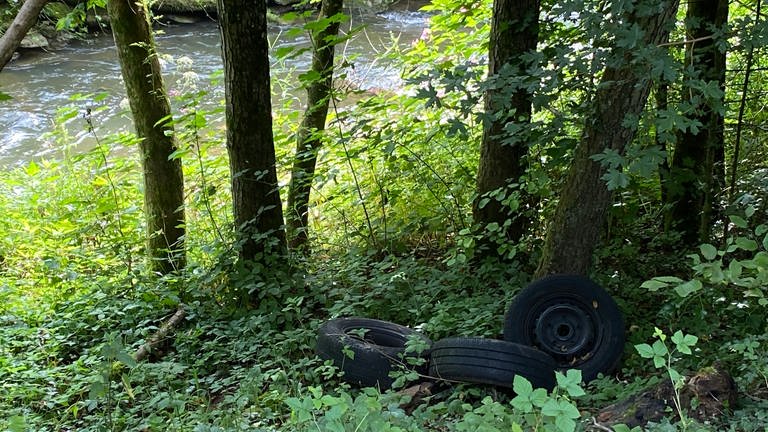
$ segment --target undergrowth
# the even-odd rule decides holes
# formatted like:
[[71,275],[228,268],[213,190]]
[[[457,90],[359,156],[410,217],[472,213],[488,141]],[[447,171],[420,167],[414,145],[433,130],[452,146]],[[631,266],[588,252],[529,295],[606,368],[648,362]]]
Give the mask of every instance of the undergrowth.
[[[362,242],[346,250],[319,247],[309,258],[291,257],[291,273],[241,265],[229,248],[206,249],[204,240],[191,240],[191,264],[184,273],[163,278],[147,275],[141,258],[141,220],[127,203],[139,201],[135,163],[129,158],[106,158],[100,149],[64,162],[41,162],[1,174],[2,262],[0,269],[0,408],[0,426],[10,431],[111,430],[376,430],[578,430],[588,425],[595,410],[664,379],[638,353],[627,350],[622,374],[601,379],[586,389],[588,393],[534,394],[520,382],[517,399],[487,387],[441,387],[424,404],[406,413],[401,394],[353,388],[341,381],[338,370],[314,356],[315,330],[325,319],[340,316],[367,316],[417,327],[433,340],[454,335],[500,337],[505,306],[529,278],[518,266],[491,262],[473,266],[446,263],[448,254],[380,253]],[[763,246],[746,241],[765,230],[750,230],[746,227],[735,234],[734,246],[719,251],[703,246],[692,267],[693,282],[664,277],[646,283],[667,306],[650,317],[633,313],[629,302],[640,296],[642,279],[633,279],[631,267],[614,274],[595,275],[619,300],[628,316],[630,343],[649,341],[655,320],[665,319],[675,326],[702,336],[692,356],[676,359],[676,371],[693,371],[715,360],[730,365],[745,396],[731,422],[704,430],[759,430],[766,403],[766,342],[760,322],[739,315],[745,304],[709,304],[704,300],[717,296],[732,283],[759,287],[765,272]],[[136,362],[132,355],[179,306],[187,313],[182,325],[144,361]],[[683,307],[703,317],[729,309],[729,316],[742,320],[738,327],[705,332],[676,312]],[[226,198],[211,194],[212,201],[192,200],[191,224],[227,226],[226,220],[214,222],[208,212]],[[740,273],[730,264],[720,278],[718,260],[739,253]],[[244,309],[238,298],[257,289],[259,302]],[[664,291],[663,287],[687,283],[695,289]],[[122,185],[109,194],[108,170],[112,183]],[[761,309],[761,296],[747,307]],[[572,377],[563,386],[579,385]],[[200,185],[193,182],[189,190],[199,191]],[[652,425],[665,431],[674,426]]]
[[[281,266],[241,263],[232,247],[228,166],[219,124],[220,108],[205,107],[203,94],[190,83],[179,100],[175,126],[185,171],[188,265],[182,272],[164,277],[148,274],[144,260],[142,201],[135,137],[129,134],[100,136],[91,116],[98,118],[97,106],[83,119],[76,108],[63,109],[60,120],[85,125],[94,147],[76,155],[69,144],[77,141],[63,124],[48,139],[51,148],[62,149],[57,161],[35,161],[0,174],[0,431],[250,431],[257,430],[432,431],[600,430],[594,417],[601,408],[663,382],[717,364],[732,372],[742,397],[730,411],[704,425],[694,422],[680,405],[650,430],[764,430],[768,417],[768,342],[765,318],[768,292],[768,238],[762,189],[733,211],[725,243],[683,251],[674,233],[660,233],[649,178],[632,178],[612,210],[607,243],[596,253],[594,278],[613,295],[626,317],[628,341],[621,370],[583,387],[573,372],[559,375],[557,390],[547,393],[516,379],[513,395],[488,387],[441,384],[420,406],[409,406],[400,393],[350,387],[331,364],[315,357],[315,331],[325,319],[342,316],[361,316],[392,321],[419,329],[434,340],[450,336],[500,337],[506,307],[514,295],[530,281],[540,240],[531,238],[503,250],[504,262],[477,259],[470,219],[477,151],[471,144],[481,135],[479,88],[485,66],[477,51],[487,40],[489,8],[467,11],[461,2],[445,0],[434,8],[457,11],[433,21],[449,30],[470,28],[477,31],[434,32],[431,40],[418,40],[404,58],[411,64],[403,91],[367,96],[353,109],[334,109],[320,161],[312,206],[312,252],[307,256],[287,256]],[[539,73],[570,85],[542,89],[543,99],[565,98],[568,114],[539,112],[535,121],[548,124],[531,148],[541,161],[529,167],[524,187],[541,199],[533,211],[541,222],[550,217],[579,129],[582,93],[595,73],[577,59],[566,68],[543,68]],[[279,167],[289,166],[296,113],[276,113],[275,130]],[[185,314],[184,321],[141,362],[133,354],[180,308]],[[566,57],[571,51],[565,27],[563,42],[547,41],[547,48]],[[287,183],[287,170],[281,169],[281,184]],[[755,175],[749,187],[765,183]],[[533,230],[543,237],[543,222]],[[561,96],[560,87],[574,90]],[[98,102],[100,96],[80,96]]]

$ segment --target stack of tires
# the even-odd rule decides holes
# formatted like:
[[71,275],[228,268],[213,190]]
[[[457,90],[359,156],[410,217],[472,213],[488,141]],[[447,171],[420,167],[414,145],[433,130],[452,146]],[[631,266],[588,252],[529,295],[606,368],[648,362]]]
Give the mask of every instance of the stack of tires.
[[[394,323],[366,318],[339,318],[325,322],[318,330],[317,353],[321,358],[332,361],[343,372],[345,381],[362,386],[377,386],[383,390],[392,385],[391,371],[412,368],[410,358],[421,356],[427,361],[417,371],[434,379],[492,385],[511,389],[515,375],[526,377],[535,387],[551,389],[555,386],[555,370],[580,369],[584,383],[615,370],[619,363],[625,341],[623,317],[616,303],[599,285],[584,277],[572,275],[553,275],[532,282],[515,297],[508,309],[504,321],[503,340],[473,337],[449,337],[433,343],[423,334]],[[406,342],[416,337],[418,344],[430,347],[421,354],[406,352]]]

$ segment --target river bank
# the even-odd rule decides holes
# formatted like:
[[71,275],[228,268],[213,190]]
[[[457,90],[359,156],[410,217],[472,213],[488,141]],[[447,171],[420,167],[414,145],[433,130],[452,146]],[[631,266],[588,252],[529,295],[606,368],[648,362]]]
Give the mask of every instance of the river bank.
[[[47,3],[35,26],[29,31],[21,42],[20,49],[14,56],[14,60],[27,50],[42,49],[58,49],[85,33],[102,33],[108,25],[109,19],[103,7],[86,8],[83,4],[76,1],[55,1]],[[187,24],[216,19],[216,0],[161,0],[151,2],[150,6],[159,24]],[[416,11],[430,0],[347,0],[344,7],[353,13],[364,14],[373,14],[388,11]],[[268,0],[268,17],[272,22],[284,24],[282,15],[297,8],[308,8],[301,0]],[[0,2],[0,35],[4,32],[15,14],[13,8],[7,3]]]

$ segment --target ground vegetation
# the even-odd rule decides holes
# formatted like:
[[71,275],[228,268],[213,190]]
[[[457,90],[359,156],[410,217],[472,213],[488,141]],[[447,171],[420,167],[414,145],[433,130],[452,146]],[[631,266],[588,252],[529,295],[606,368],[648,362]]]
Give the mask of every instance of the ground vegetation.
[[[0,428],[11,431],[110,430],[227,431],[244,430],[414,431],[607,430],[603,408],[658,387],[673,402],[643,430],[762,431],[768,421],[768,310],[768,191],[766,158],[763,65],[766,27],[761,0],[729,4],[726,24],[702,15],[692,5],[653,1],[541,3],[537,49],[526,53],[526,66],[506,76],[531,99],[530,119],[509,123],[505,133],[524,126],[527,153],[518,188],[525,193],[526,232],[521,241],[498,241],[495,255],[482,253],[490,232],[507,239],[504,225],[475,229],[472,208],[484,198],[495,198],[507,209],[519,209],[516,192],[478,197],[477,179],[488,109],[482,98],[500,77],[488,76],[493,7],[489,1],[435,0],[424,9],[431,14],[429,30],[407,46],[399,45],[380,58],[401,68],[402,88],[354,95],[354,103],[329,111],[307,207],[310,254],[295,253],[284,243],[281,199],[290,180],[301,115],[293,106],[254,107],[268,97],[268,64],[238,71],[240,64],[267,57],[262,37],[238,26],[246,22],[265,30],[264,10],[246,12],[235,0],[221,0],[227,99],[221,106],[202,103],[208,95],[190,85],[174,102],[173,133],[184,178],[186,267],[160,275],[144,260],[146,229],[140,138],[127,132],[102,136],[88,128],[97,143],[90,151],[74,152],[68,126],[100,121],[98,108],[83,118],[79,99],[60,109],[55,132],[39,137],[61,150],[56,157],[0,172]],[[626,323],[626,345],[617,371],[584,384],[579,370],[562,371],[549,391],[516,376],[507,388],[441,382],[429,390],[405,391],[421,374],[393,371],[390,390],[347,384],[333,362],[316,356],[317,329],[331,318],[355,316],[390,321],[413,327],[434,341],[454,336],[467,340],[501,339],[506,309],[544,262],[549,272],[574,271],[586,274],[612,296]],[[714,205],[700,208],[696,228],[668,222],[678,203],[668,189],[676,146],[707,127],[722,123],[722,168],[726,181],[715,180],[709,165],[689,174],[703,177],[693,183]],[[568,196],[569,185],[587,178],[601,201],[600,217],[580,217],[569,233],[589,235],[591,244],[580,249],[578,269],[551,264],[552,236],[583,202]],[[738,395],[715,413],[693,389],[714,370],[732,374]],[[691,33],[711,41],[726,63],[725,75],[709,75],[707,53],[693,50]],[[311,33],[332,22],[341,22],[340,34],[355,34],[346,20],[318,20],[297,13],[294,31]],[[268,175],[266,193],[243,194],[236,182]],[[308,53],[311,47],[272,47],[273,59]],[[242,228],[270,210],[270,227],[249,232]],[[623,142],[598,140],[607,120]],[[248,218],[234,211],[238,199],[253,201]],[[265,162],[257,168],[236,165],[241,155]],[[337,56],[335,72],[353,67],[354,59]],[[238,58],[237,42],[250,44],[249,58]],[[232,147],[259,141],[254,154]],[[212,119],[227,117],[226,131]],[[707,220],[706,238],[701,237],[701,220]],[[612,422],[613,431],[633,430]]]

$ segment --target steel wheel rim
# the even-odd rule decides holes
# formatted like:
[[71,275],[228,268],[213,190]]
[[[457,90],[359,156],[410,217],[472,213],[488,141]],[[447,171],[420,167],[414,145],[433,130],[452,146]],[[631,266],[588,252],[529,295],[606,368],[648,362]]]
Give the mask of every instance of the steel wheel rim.
[[557,361],[559,366],[577,366],[593,356],[599,345],[602,335],[600,320],[594,309],[582,304],[574,299],[567,299],[559,298],[546,301],[536,308],[529,334],[533,336],[536,346],[554,357]]

